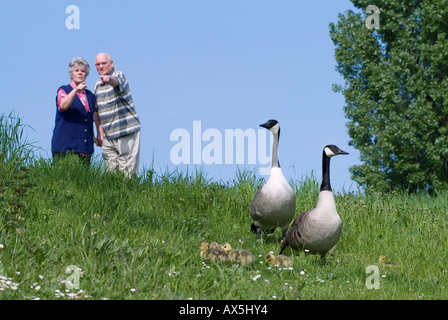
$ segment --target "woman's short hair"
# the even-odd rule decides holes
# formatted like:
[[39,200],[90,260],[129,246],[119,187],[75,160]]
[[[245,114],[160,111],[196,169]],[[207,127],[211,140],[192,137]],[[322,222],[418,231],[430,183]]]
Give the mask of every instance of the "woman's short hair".
[[82,66],[84,69],[86,73],[86,78],[89,74],[90,70],[90,66],[88,62],[84,59],[80,57],[74,57],[76,58],[72,58],[69,64],[69,68],[68,71],[69,75],[71,75],[73,71],[73,69],[77,66]]

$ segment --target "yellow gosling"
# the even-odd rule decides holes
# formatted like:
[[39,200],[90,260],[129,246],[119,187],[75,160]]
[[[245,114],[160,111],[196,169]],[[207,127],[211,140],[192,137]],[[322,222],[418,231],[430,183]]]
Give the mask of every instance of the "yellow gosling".
[[208,242],[204,241],[200,243],[199,247],[201,251],[200,254],[201,258],[206,259],[206,255],[207,255],[209,249],[209,245]]
[[287,267],[291,267],[293,263],[292,262],[291,258],[285,255],[279,255],[275,256],[274,254],[270,253],[266,255],[265,260],[268,264],[271,264],[277,266]]
[[386,256],[384,255],[380,255],[379,259],[379,263],[387,266],[391,266],[395,265],[395,263],[391,261],[386,261]]
[[208,242],[204,241],[200,243],[201,254],[200,252],[201,259],[202,258],[208,260],[214,263],[216,263],[227,262],[231,260],[228,254],[215,242],[212,242],[209,246]]
[[233,263],[237,263],[244,267],[248,265],[254,261],[255,257],[250,251],[241,249],[232,249],[231,245],[230,244],[226,242],[221,245],[221,246],[228,255]]

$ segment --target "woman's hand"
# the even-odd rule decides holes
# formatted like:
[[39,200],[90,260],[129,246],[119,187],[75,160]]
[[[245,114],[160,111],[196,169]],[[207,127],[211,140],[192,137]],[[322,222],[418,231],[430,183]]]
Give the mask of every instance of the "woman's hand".
[[97,135],[96,139],[95,136],[93,139],[95,143],[98,147],[102,147],[103,146],[104,136],[104,131],[101,124],[98,112],[94,112],[93,119],[97,129]]
[[86,83],[84,80],[83,82],[79,83],[75,88],[77,92],[82,91],[83,91],[87,88]]
[[103,143],[103,139],[99,138],[95,138],[94,136],[93,140],[95,144],[99,147],[102,147]]

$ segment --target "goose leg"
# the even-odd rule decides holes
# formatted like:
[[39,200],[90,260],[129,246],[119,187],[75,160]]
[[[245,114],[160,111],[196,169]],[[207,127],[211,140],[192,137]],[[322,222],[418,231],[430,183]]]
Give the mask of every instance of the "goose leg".
[[287,230],[286,229],[282,229],[282,242],[284,242],[286,238]]
[[281,247],[281,249],[279,254],[282,254],[284,250],[289,244],[287,241],[286,237],[282,242]]
[[322,254],[321,255],[321,267],[325,266],[326,264],[326,253]]

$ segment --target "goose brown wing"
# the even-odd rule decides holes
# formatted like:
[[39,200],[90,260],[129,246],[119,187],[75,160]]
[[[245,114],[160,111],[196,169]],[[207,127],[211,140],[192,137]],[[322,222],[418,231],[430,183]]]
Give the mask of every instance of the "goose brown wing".
[[308,218],[313,209],[311,209],[300,214],[293,222],[290,228],[287,233],[286,239],[282,245],[281,254],[285,248],[289,245],[294,249],[298,249],[303,246],[304,242],[303,235],[305,230],[304,229],[305,222]]
[[253,219],[253,220],[257,220],[260,214],[257,209],[257,203],[261,203],[262,193],[263,186],[256,191],[256,192],[252,202],[251,201],[250,208],[250,214]]

